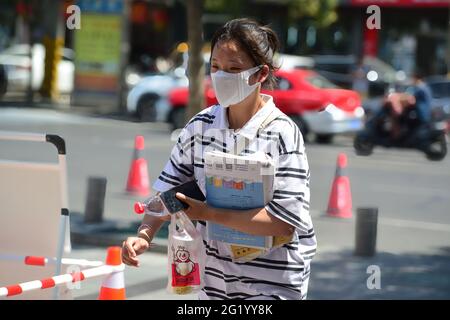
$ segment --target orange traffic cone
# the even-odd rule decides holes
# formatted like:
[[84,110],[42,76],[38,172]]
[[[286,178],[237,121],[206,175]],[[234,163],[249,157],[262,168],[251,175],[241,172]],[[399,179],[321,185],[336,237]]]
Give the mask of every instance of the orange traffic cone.
[[[124,280],[124,276],[123,271],[117,271],[106,276],[102,284],[99,296],[99,300],[125,300],[126,298]],[[109,247],[107,252],[106,265],[113,266],[123,266],[121,256],[122,252],[120,247]]]
[[150,193],[149,182],[149,177],[148,172],[147,161],[141,156],[141,152],[144,148],[144,136],[135,136],[135,148],[133,158],[129,172],[126,191],[130,193],[135,194],[142,196],[146,196]]
[[327,215],[335,217],[344,218],[352,218],[352,201],[349,178],[344,174],[344,169],[347,165],[347,157],[345,153],[339,153],[337,160],[337,167],[335,177],[333,182],[327,210]]

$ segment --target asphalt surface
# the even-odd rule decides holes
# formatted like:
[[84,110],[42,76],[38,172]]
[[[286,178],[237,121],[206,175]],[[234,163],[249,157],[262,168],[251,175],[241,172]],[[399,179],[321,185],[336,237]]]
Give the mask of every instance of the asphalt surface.
[[[332,145],[307,144],[307,151],[311,172],[311,213],[318,240],[318,252],[312,263],[309,299],[450,299],[450,178],[450,156],[440,162],[429,162],[420,152],[412,150],[376,149],[371,157],[359,157],[354,154],[351,137],[338,137]],[[173,145],[168,125],[160,123],[138,123],[124,119],[81,115],[80,110],[73,112],[42,109],[0,108],[0,130],[60,134],[66,140],[69,199],[69,208],[73,213],[84,214],[88,176],[103,176],[107,178],[107,189],[105,201],[105,219],[128,222],[137,222],[141,219],[133,213],[133,201],[143,199],[124,193],[133,152],[134,136],[143,134],[146,143],[144,155],[148,162],[150,180],[154,182],[165,163]],[[164,253],[148,252],[142,256],[140,268],[126,268],[127,296],[132,299],[195,299],[194,295],[180,297],[168,295],[165,291],[167,280],[166,266],[167,260]],[[325,214],[336,167],[336,158],[341,151],[348,155],[348,167],[346,172],[350,180],[354,212],[353,219],[330,218]],[[377,254],[371,258],[354,257],[356,207],[378,207],[379,217],[377,244]],[[56,161],[56,152],[50,144],[0,142],[0,159],[34,161]],[[75,245],[70,256],[96,260],[104,259],[105,248],[79,246]],[[96,299],[101,280],[93,280],[83,283],[81,290],[75,290],[73,294],[77,299]],[[367,285],[370,266],[379,266],[381,277],[381,289],[369,289]]]

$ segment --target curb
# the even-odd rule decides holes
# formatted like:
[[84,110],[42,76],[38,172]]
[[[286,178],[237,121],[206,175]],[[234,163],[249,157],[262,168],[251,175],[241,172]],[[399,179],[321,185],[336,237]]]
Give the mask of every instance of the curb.
[[[123,241],[132,236],[136,236],[136,231],[141,222],[139,221],[128,222],[120,221],[106,220],[100,223],[85,223],[81,214],[74,213],[70,215],[71,243],[79,245],[86,245],[102,247],[118,246],[122,247]],[[158,233],[152,241],[153,245],[151,249],[152,252],[162,253],[167,254],[167,233],[163,225],[163,228]]]
[[[75,232],[71,232],[71,240],[73,244],[94,246],[106,248],[112,246],[118,246],[122,247],[122,242],[128,238],[126,237],[134,236],[134,233],[123,233],[119,231],[114,232],[91,234],[81,233]],[[167,239],[155,237],[152,242],[154,246],[150,250],[152,252],[166,254],[167,252]]]

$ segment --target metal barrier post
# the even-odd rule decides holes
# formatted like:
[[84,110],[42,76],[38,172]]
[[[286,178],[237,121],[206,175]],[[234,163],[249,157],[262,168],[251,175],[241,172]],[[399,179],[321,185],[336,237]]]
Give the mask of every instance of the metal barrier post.
[[376,251],[377,226],[378,216],[378,208],[358,208],[357,211],[356,226],[355,249],[354,254],[357,256],[365,256],[367,257],[375,255]]

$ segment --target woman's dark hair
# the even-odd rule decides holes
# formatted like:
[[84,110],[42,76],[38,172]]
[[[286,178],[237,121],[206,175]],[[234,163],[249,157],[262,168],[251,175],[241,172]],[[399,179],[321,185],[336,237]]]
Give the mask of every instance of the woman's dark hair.
[[267,65],[269,68],[269,74],[266,80],[264,81],[263,86],[267,88],[273,88],[276,83],[276,79],[273,73],[280,68],[275,65],[273,58],[275,53],[279,48],[279,41],[277,36],[273,30],[267,26],[263,26],[253,20],[246,18],[242,18],[240,19],[235,19],[228,22],[214,33],[211,42],[211,51],[213,51],[216,44],[223,41],[232,41],[238,44],[239,47],[245,51],[254,62],[255,66],[260,65]]

